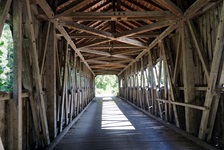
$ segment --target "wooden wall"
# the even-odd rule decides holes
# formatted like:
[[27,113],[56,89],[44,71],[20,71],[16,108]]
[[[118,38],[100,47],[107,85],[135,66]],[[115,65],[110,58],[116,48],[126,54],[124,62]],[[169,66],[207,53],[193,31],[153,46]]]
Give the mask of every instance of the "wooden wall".
[[43,20],[34,15],[31,11],[37,11],[37,5],[30,5],[28,0],[26,1],[14,1],[12,9],[14,13],[11,26],[13,30],[14,46],[14,87],[13,94],[1,92],[0,95],[0,150],[1,148],[1,141],[5,149],[33,149],[44,148],[52,142],[82,111],[92,100],[94,96],[94,76],[80,58],[67,41],[67,40],[62,37],[57,36],[55,24]]
[[123,73],[119,75],[120,89],[120,96],[126,99],[132,103],[165,121],[169,122],[197,137],[214,145],[221,147],[223,146],[224,133],[223,122],[223,86],[224,82],[223,65],[223,43],[223,36],[224,32],[223,27],[223,18],[224,8],[221,2],[220,5],[214,7],[203,14],[186,21],[167,37],[162,40],[156,46],[126,69]]

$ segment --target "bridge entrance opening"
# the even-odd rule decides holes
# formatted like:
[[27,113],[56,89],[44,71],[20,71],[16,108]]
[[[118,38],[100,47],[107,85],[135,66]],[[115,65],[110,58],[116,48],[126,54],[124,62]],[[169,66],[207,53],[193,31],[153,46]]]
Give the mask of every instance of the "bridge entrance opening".
[[118,92],[118,77],[115,75],[97,75],[95,78],[95,93],[96,97],[111,96],[116,96]]

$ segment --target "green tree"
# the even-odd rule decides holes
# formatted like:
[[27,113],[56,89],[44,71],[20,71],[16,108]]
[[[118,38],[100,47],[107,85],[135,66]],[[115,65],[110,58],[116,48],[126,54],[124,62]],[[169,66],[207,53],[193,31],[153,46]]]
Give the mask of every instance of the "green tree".
[[12,33],[8,24],[5,24],[3,30],[2,35],[0,39],[0,91],[12,91],[13,81],[13,45]]

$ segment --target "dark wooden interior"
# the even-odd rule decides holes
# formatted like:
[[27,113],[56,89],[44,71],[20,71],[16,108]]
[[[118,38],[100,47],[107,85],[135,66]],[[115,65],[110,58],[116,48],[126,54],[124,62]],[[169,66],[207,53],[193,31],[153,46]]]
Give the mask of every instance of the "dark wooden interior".
[[94,78],[98,75],[117,75],[119,83],[119,91],[118,96],[126,100],[150,114],[181,129],[189,134],[218,148],[224,148],[224,51],[224,0],[218,0],[94,0],[0,0],[0,36],[5,23],[9,23],[13,33],[14,47],[14,67],[13,92],[0,92],[0,145],[6,149],[39,149],[46,148],[67,132],[80,114],[95,96]]

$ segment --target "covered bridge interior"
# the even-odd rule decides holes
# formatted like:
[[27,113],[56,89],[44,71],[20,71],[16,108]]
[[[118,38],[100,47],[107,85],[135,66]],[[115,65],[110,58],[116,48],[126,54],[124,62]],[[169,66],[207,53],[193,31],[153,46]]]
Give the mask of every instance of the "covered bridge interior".
[[119,83],[119,97],[131,103],[147,113],[173,125],[187,133],[218,148],[224,148],[224,71],[223,67],[224,59],[224,0],[218,0],[86,0],[0,0],[0,36],[5,23],[9,24],[13,37],[13,92],[0,92],[0,147],[7,149],[36,149],[46,148],[53,143],[61,136],[65,134],[86,106],[91,103],[95,96],[94,80],[96,75],[117,75]]

